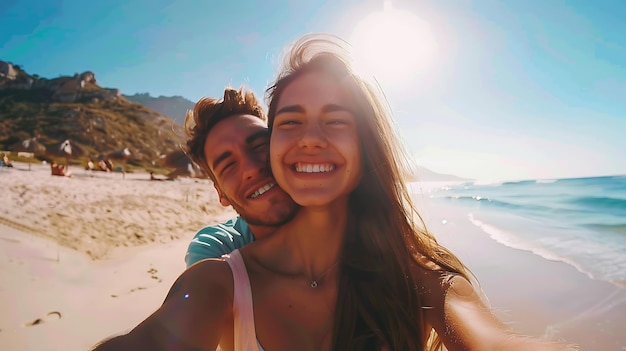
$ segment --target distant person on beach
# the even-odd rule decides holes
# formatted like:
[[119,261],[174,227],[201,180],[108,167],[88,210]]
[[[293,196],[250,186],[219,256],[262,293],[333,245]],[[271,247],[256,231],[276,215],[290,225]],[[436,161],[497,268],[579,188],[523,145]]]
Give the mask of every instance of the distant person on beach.
[[106,168],[108,172],[113,172],[114,168],[114,164],[113,164],[112,160],[108,159],[104,159],[104,163]]
[[[281,226],[271,235],[234,251],[223,259],[204,260],[188,268],[174,284],[162,306],[130,332],[104,342],[95,350],[214,350],[219,345],[223,350],[443,350],[506,350],[527,351],[574,350],[566,345],[542,341],[515,333],[494,315],[470,281],[471,273],[454,254],[441,245],[423,227],[402,177],[401,156],[390,113],[379,90],[353,71],[343,43],[334,37],[306,36],[293,47],[277,80],[269,90],[270,165],[276,181],[300,206],[294,218]],[[230,162],[231,150],[212,161],[216,173],[227,174],[238,168],[238,162]],[[233,188],[240,198],[255,198],[262,192],[250,185]]]
[[100,159],[98,162],[98,167],[100,171],[108,172],[110,171],[107,165],[107,164],[104,159]]
[[109,172],[113,172],[114,168],[113,162],[109,159],[105,158],[103,158],[98,161],[98,167],[100,171]]
[[65,165],[59,164],[55,163],[57,162],[53,162],[50,164],[51,168],[51,175],[59,176],[72,177],[72,172],[67,169]]
[[272,176],[267,163],[269,136],[265,114],[253,92],[243,89],[237,90],[226,88],[222,99],[204,98],[197,103],[193,111],[189,111],[185,125],[189,135],[187,145],[189,157],[205,171],[212,180],[222,206],[232,206],[240,216],[219,224],[205,227],[198,231],[189,245],[185,258],[187,266],[207,258],[218,258],[250,243],[257,238],[263,238],[275,231],[278,227],[293,218],[298,207],[293,201],[276,183]]
[[167,178],[163,178],[155,176],[154,172],[152,171],[149,172],[150,176],[150,180],[153,181],[173,181],[174,179],[169,177]]
[[13,166],[8,157],[6,154],[3,154],[2,159],[1,163],[0,161],[0,166],[5,167],[13,167]]
[[91,158],[87,158],[87,161],[85,166],[85,170],[92,171],[94,168],[94,164]]

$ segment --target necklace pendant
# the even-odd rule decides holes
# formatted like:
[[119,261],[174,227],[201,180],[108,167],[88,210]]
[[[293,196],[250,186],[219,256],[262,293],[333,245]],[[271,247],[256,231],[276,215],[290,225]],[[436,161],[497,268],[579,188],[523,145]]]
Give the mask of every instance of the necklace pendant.
[[310,285],[312,289],[313,288],[316,288],[318,286],[318,282],[316,280],[312,280]]

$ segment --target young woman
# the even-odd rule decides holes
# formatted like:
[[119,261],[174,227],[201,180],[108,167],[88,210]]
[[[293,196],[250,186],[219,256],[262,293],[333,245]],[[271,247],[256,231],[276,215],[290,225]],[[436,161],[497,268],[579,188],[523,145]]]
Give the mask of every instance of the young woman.
[[[307,36],[295,44],[277,81],[269,90],[270,163],[276,181],[301,207],[295,218],[281,227],[271,236],[244,247],[223,260],[202,261],[189,268],[176,282],[162,307],[130,333],[101,345],[100,349],[128,350],[133,349],[214,350],[218,343],[223,350],[437,350],[444,344],[448,350],[568,350],[567,346],[544,342],[515,334],[493,315],[469,281],[470,273],[456,257],[442,246],[425,230],[402,179],[402,159],[397,146],[388,109],[376,88],[352,71],[342,42],[332,37]],[[225,162],[224,167],[239,166]]]
[[[314,349],[356,350],[411,350],[438,349],[443,341],[449,350],[487,350],[491,349],[524,350],[564,350],[563,345],[545,343],[516,335],[494,316],[469,282],[471,274],[461,262],[429,234],[411,203],[411,198],[403,180],[403,157],[395,135],[389,110],[375,84],[369,83],[352,70],[345,43],[331,36],[306,36],[294,45],[276,82],[269,90],[270,161],[273,173],[280,186],[302,207],[296,219],[281,228],[279,234],[261,245],[269,247],[276,242],[275,249],[264,252],[269,257],[286,257],[266,267],[273,271],[300,277],[315,287],[302,295],[312,310],[334,310],[331,334],[329,324],[321,335],[309,334],[317,342]],[[293,321],[306,318],[304,310],[302,315],[292,313],[279,328],[284,331],[299,325]],[[272,349],[282,349],[284,338],[273,344],[272,333]],[[257,335],[263,340],[267,328],[263,327]]]

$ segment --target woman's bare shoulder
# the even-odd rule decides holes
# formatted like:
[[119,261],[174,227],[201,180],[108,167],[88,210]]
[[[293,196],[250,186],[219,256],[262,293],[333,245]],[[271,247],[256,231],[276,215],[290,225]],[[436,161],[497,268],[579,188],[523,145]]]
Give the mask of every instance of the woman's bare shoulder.
[[421,291],[429,295],[440,296],[445,295],[455,277],[463,277],[461,274],[447,270],[423,255],[422,257],[418,258],[416,262],[413,266],[413,276],[416,282],[421,286]]

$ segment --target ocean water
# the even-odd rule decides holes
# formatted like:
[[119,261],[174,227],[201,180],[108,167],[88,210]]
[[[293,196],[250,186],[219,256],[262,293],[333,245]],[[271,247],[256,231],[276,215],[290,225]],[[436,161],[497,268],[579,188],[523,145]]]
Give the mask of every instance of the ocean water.
[[605,280],[626,288],[626,176],[617,176],[561,179],[543,179],[485,184],[474,182],[449,184],[432,187],[429,196],[432,200],[468,208],[468,219],[493,239],[510,247],[530,251],[547,259],[566,262],[594,279]]

